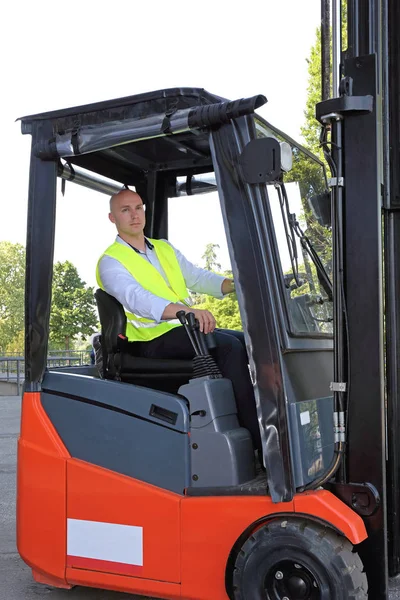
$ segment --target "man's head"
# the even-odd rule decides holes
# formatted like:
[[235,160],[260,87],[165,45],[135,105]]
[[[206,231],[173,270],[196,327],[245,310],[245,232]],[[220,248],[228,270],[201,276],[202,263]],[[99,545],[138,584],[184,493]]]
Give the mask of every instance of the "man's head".
[[116,225],[119,234],[123,237],[131,237],[136,238],[142,236],[145,223],[145,214],[143,202],[141,198],[137,193],[127,189],[124,189],[111,197],[110,202],[110,210],[109,217],[110,221]]

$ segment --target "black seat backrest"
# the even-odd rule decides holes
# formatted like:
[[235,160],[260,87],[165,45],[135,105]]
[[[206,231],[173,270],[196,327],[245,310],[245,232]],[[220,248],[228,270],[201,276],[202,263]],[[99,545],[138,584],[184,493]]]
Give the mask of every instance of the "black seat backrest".
[[126,325],[127,321],[124,309],[122,305],[118,300],[101,289],[97,289],[95,295],[100,319],[102,339],[102,347],[108,356],[117,352],[118,335],[126,335]]

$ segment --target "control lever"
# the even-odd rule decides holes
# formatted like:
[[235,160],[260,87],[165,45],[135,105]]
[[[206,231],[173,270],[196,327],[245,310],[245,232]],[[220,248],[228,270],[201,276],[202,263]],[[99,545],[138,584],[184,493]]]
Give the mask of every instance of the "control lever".
[[[187,316],[184,310],[181,310],[176,313],[176,316],[180,322],[184,327],[187,334],[194,349],[196,356],[201,356],[202,354],[196,338],[192,330],[189,326],[187,320]],[[194,317],[194,313],[190,313],[193,317]]]
[[209,354],[207,345],[205,339],[205,334],[201,333],[199,327],[199,323],[194,314],[195,313],[189,312],[186,316],[189,326],[195,337],[200,350],[201,355],[205,356]]
[[[195,351],[195,356],[193,360],[193,379],[205,377],[213,379],[221,378],[222,375],[212,356],[210,355],[207,343],[207,337],[213,334],[208,334],[206,335],[199,331],[199,323],[195,316],[192,312],[187,313],[183,310],[176,312],[176,316],[180,322],[184,327],[186,332]],[[215,341],[212,337],[212,343],[215,348]]]

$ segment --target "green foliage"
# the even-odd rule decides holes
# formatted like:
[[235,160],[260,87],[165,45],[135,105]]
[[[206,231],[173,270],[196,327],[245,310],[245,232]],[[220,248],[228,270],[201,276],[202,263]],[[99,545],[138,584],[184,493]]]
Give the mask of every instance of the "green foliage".
[[23,246],[19,244],[14,244],[3,240],[0,244],[0,352],[6,351],[8,346],[18,337],[21,338],[20,333],[24,326],[24,294],[25,260],[25,251]]
[[[331,275],[332,247],[332,234],[330,228],[325,227],[318,222],[312,211],[310,202],[317,197],[323,202],[326,191],[326,184],[321,165],[294,147],[293,169],[283,177],[285,184],[292,182],[298,182],[302,205],[301,214],[297,215],[302,227],[322,261],[329,275]],[[316,30],[316,38],[308,59],[308,78],[307,99],[304,113],[305,121],[301,129],[301,133],[305,141],[305,146],[323,162],[325,162],[322,149],[320,145],[320,134],[321,126],[315,118],[315,106],[321,99],[321,29]],[[236,295],[231,293],[221,301],[204,295],[195,295],[196,307],[210,310],[216,318],[219,327],[234,329],[241,329],[241,322]],[[315,266],[305,255],[300,269],[305,272],[300,274],[304,282],[300,287],[291,290],[291,297],[307,294],[311,298],[319,296],[321,291]],[[206,269],[218,272],[221,270],[216,253],[217,244],[208,244],[203,257]],[[323,320],[320,326],[321,330],[329,330],[330,307],[329,303],[319,306],[313,306],[313,310],[317,317]],[[347,34],[347,5],[346,0],[342,0],[342,7],[343,27],[342,31],[343,49],[345,49]],[[231,277],[231,273],[224,273],[226,277]]]
[[[93,292],[93,288],[87,288],[79,276],[76,267],[68,261],[64,263],[57,263],[54,268],[49,349],[60,349],[60,346],[69,349],[78,338],[83,340],[94,332],[98,326]],[[0,244],[0,353],[9,352],[22,354],[24,349],[24,298],[25,276],[25,250],[23,246],[2,240]]]
[[218,248],[219,250],[220,246],[217,244],[209,243],[206,247],[205,251],[202,258],[205,262],[205,268],[208,270],[217,272],[221,271],[221,266],[219,262],[218,262],[216,250]]
[[315,117],[315,107],[317,103],[321,101],[321,29],[319,28],[316,34],[316,41],[311,50],[309,60],[307,58],[309,79],[308,78],[307,98],[305,112],[305,123],[301,129],[301,133],[306,143],[306,145],[313,153],[322,158],[322,153],[319,144],[320,125]]
[[325,177],[323,175],[321,164],[311,160],[305,153],[294,152],[295,158],[292,170],[285,175],[285,184],[292,182],[297,182],[299,186],[300,195],[302,203],[302,211],[297,217],[301,227],[306,234],[329,273],[332,257],[332,233],[330,228],[323,225],[315,218],[311,206],[312,199],[319,198],[320,203],[329,203],[329,192],[327,192]]
[[217,327],[224,329],[238,330],[242,330],[241,320],[236,296],[232,294],[228,294],[223,300],[218,300],[214,298],[210,297],[207,300],[196,307],[208,310],[212,313],[216,320]]
[[[294,147],[293,168],[284,178],[285,183],[298,182],[303,209],[301,214],[297,215],[302,227],[319,255],[329,274],[331,270],[332,250],[332,236],[330,228],[323,227],[315,218],[311,208],[311,201],[319,196],[321,203],[326,192],[326,183],[322,173],[321,166]],[[307,148],[325,163],[322,150],[320,146],[320,134],[321,126],[315,118],[315,105],[321,101],[321,28],[316,31],[315,42],[311,49],[308,64],[308,71],[309,75],[305,113],[305,122],[301,130]],[[343,40],[346,36],[347,26],[347,10],[346,1],[342,0],[343,24]]]
[[[226,295],[222,300],[203,294],[194,294],[193,301],[196,307],[202,309],[209,310],[215,318],[219,328],[227,329],[242,330],[242,328],[237,297],[235,293],[231,293]],[[218,244],[209,243],[206,247],[205,251],[202,257],[205,262],[204,268],[217,273],[223,275],[227,278],[232,278],[232,271],[221,272],[221,266],[218,260],[216,249],[220,249]]]
[[20,330],[15,336],[11,338],[11,341],[7,345],[5,349],[6,353],[9,354],[19,355],[23,356],[24,352],[25,334],[24,329]]
[[95,309],[94,288],[85,287],[85,283],[80,278],[76,267],[68,261],[55,263],[54,269],[52,299],[52,307],[50,319],[50,341],[69,350],[71,341],[76,340],[79,334],[84,339],[95,331],[97,326],[97,317]]
[[[209,296],[203,295],[200,296],[200,302],[195,307],[208,310],[215,316],[218,328],[238,330],[242,330],[242,327],[237,298],[236,293],[228,294],[221,300]],[[221,274],[228,278],[232,278],[232,274],[231,270]]]
[[[307,60],[308,64],[308,79],[307,98],[305,112],[305,123],[301,129],[301,133],[305,141],[308,148],[321,159],[323,159],[323,154],[319,144],[319,135],[321,127],[315,117],[315,107],[317,103],[321,101],[322,93],[321,60],[321,27],[316,30],[316,40],[310,51],[310,56]],[[347,45],[347,27],[348,23],[347,12],[347,0],[341,0],[342,8],[342,42],[343,50],[345,50]],[[330,51],[332,55],[332,44],[330,44]]]

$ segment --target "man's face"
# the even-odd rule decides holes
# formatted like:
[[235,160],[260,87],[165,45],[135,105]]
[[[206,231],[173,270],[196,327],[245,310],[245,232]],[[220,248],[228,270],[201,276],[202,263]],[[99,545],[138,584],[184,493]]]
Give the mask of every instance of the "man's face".
[[116,226],[119,234],[124,234],[130,236],[134,236],[142,233],[145,225],[145,215],[144,206],[141,197],[136,193],[129,190],[124,190],[113,197],[111,204],[111,210],[109,214],[109,218]]

